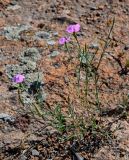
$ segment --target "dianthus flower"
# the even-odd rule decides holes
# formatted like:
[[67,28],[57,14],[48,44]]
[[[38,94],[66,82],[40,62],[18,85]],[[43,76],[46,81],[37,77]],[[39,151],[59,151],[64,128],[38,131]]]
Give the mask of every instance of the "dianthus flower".
[[64,44],[69,42],[70,40],[70,38],[63,37],[59,39],[59,44],[63,45]]
[[80,24],[76,24],[74,25],[69,25],[66,30],[68,33],[72,33],[80,31]]
[[12,80],[13,82],[18,83],[22,83],[24,81],[25,77],[24,75],[18,74],[16,75],[12,78]]

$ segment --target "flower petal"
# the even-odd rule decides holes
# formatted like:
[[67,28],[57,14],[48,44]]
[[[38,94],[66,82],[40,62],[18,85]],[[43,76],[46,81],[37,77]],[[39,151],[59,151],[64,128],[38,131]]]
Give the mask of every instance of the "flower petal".
[[24,75],[18,74],[16,75],[12,78],[12,80],[13,82],[18,83],[22,83],[24,81],[25,77]]

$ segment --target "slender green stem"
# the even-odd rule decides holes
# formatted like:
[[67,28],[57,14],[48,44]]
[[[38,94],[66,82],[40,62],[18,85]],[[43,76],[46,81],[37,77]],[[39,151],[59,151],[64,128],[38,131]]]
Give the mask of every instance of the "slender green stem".
[[112,25],[110,29],[109,34],[108,33],[107,39],[103,48],[99,61],[95,71],[95,95],[96,99],[97,107],[99,111],[100,112],[101,112],[100,105],[99,97],[98,82],[99,78],[97,72],[103,57],[106,49],[108,46],[110,42],[110,36],[112,32],[114,26],[115,20],[115,19],[114,17]]
[[42,117],[43,115],[43,113],[39,107],[36,103],[33,103],[34,106],[38,114],[38,115]]
[[24,107],[23,99],[22,101],[21,94],[21,84],[19,84],[18,91],[18,97],[20,102]]
[[85,44],[84,53],[86,60],[85,73],[85,92],[86,102],[87,105],[88,101],[88,90],[89,78],[88,80],[89,71],[88,66],[89,68],[88,61],[88,55],[86,54],[88,54],[86,45]]
[[115,19],[114,17],[113,22],[108,35],[107,38],[107,39],[104,46],[99,60],[98,64],[96,68],[97,71],[99,67],[103,57],[106,49],[108,46],[110,42],[110,40],[109,39],[113,29],[115,23]]
[[85,82],[85,91],[86,103],[88,102],[88,81],[89,83],[88,78],[88,69],[86,67],[85,73],[86,71],[85,75],[86,73]]
[[98,111],[101,112],[100,105],[99,96],[98,83],[98,79],[99,79],[97,75],[97,73],[95,73],[95,94],[97,107]]
[[90,62],[90,65],[92,65],[92,63],[99,49],[97,47],[96,51],[95,51],[93,56]]
[[[80,58],[81,51],[81,47],[76,34],[74,31],[73,35],[77,43],[78,47],[78,58]],[[80,87],[80,74],[82,61],[82,56],[81,58],[80,62],[81,61],[79,65],[79,68],[77,72],[78,84],[78,90]]]
[[76,34],[74,31],[73,35],[78,45],[79,51],[80,53],[81,51],[81,47]]

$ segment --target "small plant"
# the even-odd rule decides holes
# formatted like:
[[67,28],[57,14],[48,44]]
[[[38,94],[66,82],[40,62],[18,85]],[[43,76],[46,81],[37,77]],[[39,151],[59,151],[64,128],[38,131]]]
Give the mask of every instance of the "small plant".
[[[68,107],[68,112],[64,113],[63,113],[61,109],[61,105],[57,104],[55,108],[53,110],[49,108],[49,109],[44,108],[43,100],[42,99],[41,84],[38,80],[33,82],[29,87],[27,91],[24,84],[25,78],[24,76],[19,74],[13,77],[13,82],[14,82],[19,85],[18,90],[18,92],[19,98],[22,104],[25,105],[24,104],[21,98],[21,93],[24,89],[28,92],[26,94],[30,94],[33,101],[30,105],[34,115],[36,115],[35,114],[51,122],[49,123],[56,128],[59,132],[64,133],[70,133],[70,135],[77,137],[79,136],[81,138],[84,136],[87,131],[88,126],[92,126],[92,133],[96,133],[99,127],[99,124],[96,124],[96,115],[98,116],[101,112],[101,104],[99,98],[99,68],[104,56],[104,54],[111,40],[110,41],[110,36],[113,29],[114,23],[114,19],[113,22],[104,45],[101,51],[101,53],[99,59],[97,54],[99,49],[99,47],[94,50],[95,51],[91,53],[90,48],[86,43],[83,47],[79,41],[79,40],[77,32],[78,32],[82,29],[81,28],[80,24],[76,24],[70,25],[66,28],[66,32],[71,35],[67,37],[63,37],[58,40],[59,44],[63,46],[64,45],[65,46],[70,58],[68,59],[68,63],[72,62],[72,60],[77,61],[76,71],[77,81],[76,85],[77,89],[77,94],[81,101],[80,102],[83,112],[83,113],[77,113],[74,111],[73,107],[69,102]],[[69,43],[71,46],[72,44],[74,49],[75,55],[73,58],[71,54],[69,47]],[[94,95],[95,99],[91,100],[89,95]],[[80,78],[82,73],[83,73],[83,75],[84,79]],[[93,84],[93,88],[90,87],[91,84]],[[87,117],[85,114],[82,114],[87,112]],[[97,59],[99,60],[97,62],[96,59]],[[84,85],[80,85],[80,83],[82,84]]]
[[[115,20],[114,18],[110,29],[103,47],[101,50],[100,56],[99,58],[97,54],[99,50],[99,47],[96,48],[94,52],[91,53],[90,48],[86,43],[83,47],[79,41],[77,33],[78,32],[82,29],[81,28],[80,24],[76,24],[70,25],[66,28],[66,32],[69,34],[70,34],[69,38],[64,38],[64,37],[59,40],[59,44],[61,45],[65,45],[67,51],[68,51],[70,58],[70,63],[72,60],[71,55],[69,47],[69,44],[73,45],[74,50],[75,54],[77,51],[77,56],[75,57],[73,57],[75,62],[75,58],[78,63],[76,67],[77,82],[78,94],[79,98],[81,98],[81,101],[84,113],[86,111],[88,115],[88,116],[87,120],[82,114],[82,117],[80,119],[77,115],[76,117],[76,113],[72,112],[72,117],[74,120],[74,126],[78,128],[79,127],[81,128],[78,130],[82,131],[81,130],[85,132],[86,126],[87,126],[86,123],[91,123],[94,119],[95,111],[99,116],[101,113],[101,104],[99,98],[99,87],[100,89],[99,82],[99,68],[104,56],[105,52],[111,41],[111,39],[110,37],[114,26]],[[94,98],[91,102],[90,95],[94,95],[95,99]],[[81,75],[83,72],[84,80],[81,79]],[[94,87],[91,89],[90,85],[94,83]],[[80,83],[82,84],[83,82],[83,85],[80,85]],[[83,129],[81,129],[82,127],[80,126],[83,126]],[[98,61],[95,60],[98,59]]]

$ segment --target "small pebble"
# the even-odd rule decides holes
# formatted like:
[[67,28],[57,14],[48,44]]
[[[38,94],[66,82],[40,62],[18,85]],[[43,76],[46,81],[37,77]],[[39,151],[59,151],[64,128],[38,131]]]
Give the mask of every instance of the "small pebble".
[[39,152],[35,149],[32,150],[32,155],[35,156],[39,156]]
[[54,37],[55,36],[58,36],[58,32],[53,32]]
[[91,49],[98,49],[99,48],[99,44],[97,43],[92,43],[90,46]]
[[50,55],[51,58],[53,58],[59,55],[59,52],[57,51],[53,51]]
[[47,43],[48,45],[52,45],[53,46],[56,42],[52,40],[48,40]]
[[20,158],[20,160],[27,160],[27,157],[25,155],[21,155]]

